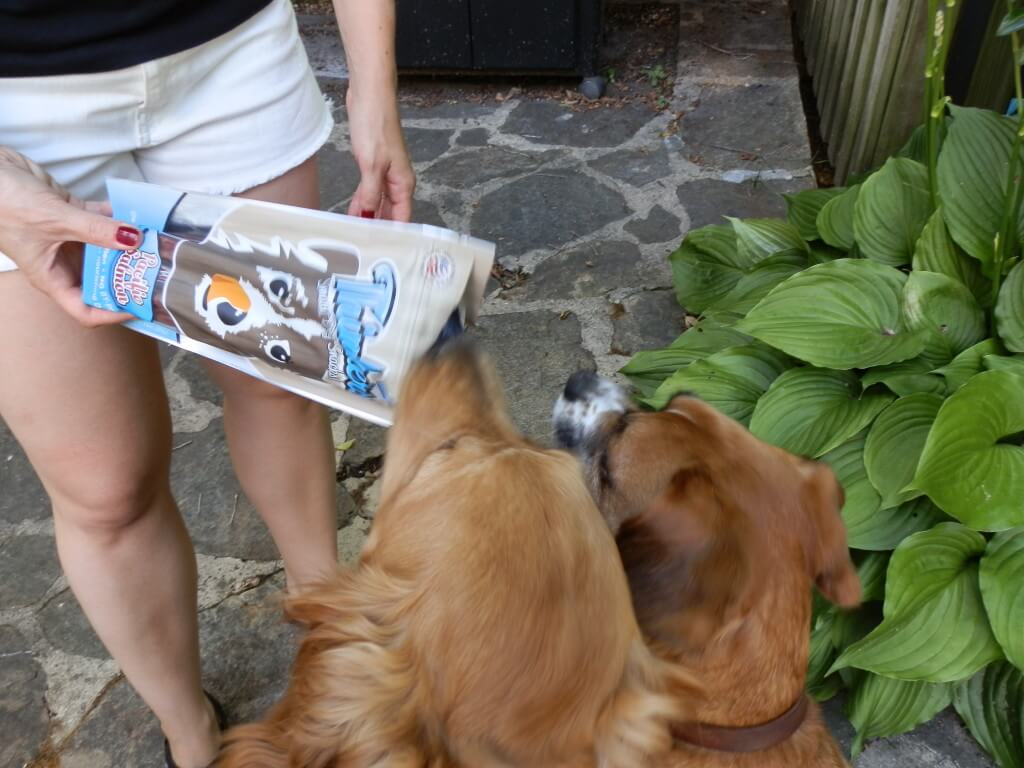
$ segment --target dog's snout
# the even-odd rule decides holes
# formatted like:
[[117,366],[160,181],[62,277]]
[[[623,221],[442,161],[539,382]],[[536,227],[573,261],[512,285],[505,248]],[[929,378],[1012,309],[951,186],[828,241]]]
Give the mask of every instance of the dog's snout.
[[599,385],[600,380],[596,372],[589,370],[581,370],[572,374],[564,387],[563,396],[567,401],[572,402],[584,399],[596,390]]

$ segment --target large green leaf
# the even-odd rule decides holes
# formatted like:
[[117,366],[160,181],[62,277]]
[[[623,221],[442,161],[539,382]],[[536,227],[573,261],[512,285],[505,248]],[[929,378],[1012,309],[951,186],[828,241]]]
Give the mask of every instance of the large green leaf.
[[1024,401],[1021,378],[1007,371],[985,371],[974,376],[943,404],[927,439],[913,484],[918,489],[928,494],[941,509],[953,517],[978,530],[997,531],[1024,524],[1024,448],[1004,440],[1024,431]]
[[997,370],[1006,371],[1024,377],[1024,355],[1005,356],[995,355],[986,355],[983,359],[983,364],[986,370]]
[[905,360],[917,356],[926,343],[924,333],[907,325],[902,308],[902,292],[907,279],[899,270],[867,260],[841,259],[811,267],[779,284],[737,325],[738,330],[749,334],[800,359],[821,367],[839,369],[863,368]]
[[832,631],[836,616],[836,612],[833,606],[829,606],[814,617],[812,622],[806,686],[819,701],[829,698],[835,693],[833,685],[826,685],[826,676],[837,655],[832,640]]
[[913,326],[923,330],[926,340],[921,355],[923,359],[937,366],[950,362],[956,355],[985,339],[987,335],[985,316],[971,292],[958,280],[939,273],[915,270],[909,276],[904,291],[904,305],[907,318]]
[[972,377],[983,369],[983,361],[986,356],[999,354],[1000,348],[998,342],[993,339],[987,339],[961,352],[948,364],[934,371],[945,378],[947,394],[951,394],[959,389]]
[[916,243],[931,213],[931,209],[927,169],[921,164],[911,159],[894,157],[889,159],[882,168],[864,182],[856,201],[854,216],[854,236],[860,252],[866,257],[894,267],[911,262]]
[[952,693],[950,684],[904,681],[868,673],[860,678],[846,707],[846,713],[857,732],[850,750],[854,759],[858,756],[867,740],[888,737],[904,733],[931,719],[950,704]]
[[986,553],[980,563],[980,587],[993,632],[1008,659],[1019,668],[1024,669],[1024,587],[1024,526],[998,534],[989,542]]
[[707,316],[723,311],[746,314],[778,284],[805,268],[808,264],[806,254],[793,250],[787,250],[767,257],[743,275],[729,293],[714,302],[706,310]]
[[672,398],[682,392],[691,392],[726,415],[746,424],[758,400],[781,373],[792,365],[791,360],[785,355],[760,343],[737,347],[731,347],[694,362],[673,374],[660,385],[653,396],[643,402],[655,409],[663,408]]
[[780,219],[742,219],[726,217],[730,222],[735,233],[740,256],[745,262],[753,266],[774,255],[786,252],[796,252],[806,257],[809,248],[796,228],[788,222]]
[[897,507],[882,507],[873,514],[860,519],[850,518],[848,522],[848,539],[850,546],[867,551],[886,551],[895,549],[907,536],[930,529],[940,522],[950,520],[926,497],[922,496],[904,503]]
[[786,194],[782,196],[786,199],[787,211],[787,219],[797,230],[803,238],[808,241],[818,240],[820,236],[816,224],[817,217],[822,207],[831,199],[845,192],[845,188],[837,187],[833,188],[819,188],[804,190],[794,194]]
[[797,368],[787,371],[777,378],[755,407],[750,424],[751,431],[762,439],[797,454],[814,458],[825,454],[848,440],[866,427],[893,398],[887,393],[862,391],[856,376],[848,372],[811,368]]
[[997,303],[994,312],[999,335],[1006,347],[1011,351],[1019,353],[1024,352],[1024,260],[1013,267],[1007,276],[1000,289]]
[[919,459],[929,432],[943,401],[943,397],[932,394],[914,394],[897,400],[886,408],[877,418],[869,431],[865,447],[864,460],[868,477],[881,496],[881,506],[887,508],[897,506],[919,494],[904,490],[914,477]]
[[942,212],[954,241],[970,256],[980,261],[990,277],[994,251],[994,240],[1001,227],[1006,193],[1007,170],[1015,129],[1013,121],[987,110],[950,105],[953,121],[938,160],[938,182],[943,205]]
[[1024,675],[1009,662],[996,662],[954,687],[953,704],[973,735],[989,754],[993,756],[1002,768],[1018,768],[1024,764]]
[[912,265],[914,270],[928,271],[944,274],[957,280],[968,288],[981,306],[988,306],[991,301],[991,282],[982,273],[979,262],[969,257],[958,248],[950,237],[940,209],[934,212],[924,228],[914,250]]
[[883,622],[868,636],[845,649],[834,665],[834,669],[850,666],[897,679],[936,682],[954,682],[965,678],[1003,655],[989,626],[978,584],[978,556],[985,550],[985,540],[981,535],[955,523],[942,523],[927,531],[915,534],[904,540],[893,554],[887,575]]
[[862,586],[862,602],[880,601],[884,599],[886,574],[890,556],[889,552],[861,552],[855,554],[858,575]]
[[691,313],[699,313],[729,292],[752,265],[741,256],[732,228],[724,225],[712,225],[690,232],[677,250],[669,256],[676,296],[681,306]]
[[660,383],[681,368],[695,361],[727,347],[748,344],[752,339],[717,320],[706,318],[701,320],[682,334],[668,348],[639,351],[620,371],[627,375],[643,396],[651,396]]
[[848,252],[854,245],[854,211],[858,195],[861,188],[859,184],[850,187],[842,194],[827,202],[819,212],[816,221],[816,228],[822,238],[828,245]]
[[825,454],[820,458],[832,468],[844,492],[845,499],[841,514],[846,525],[850,546],[856,547],[856,531],[859,526],[871,519],[880,508],[881,500],[879,495],[868,479],[863,458],[867,430]]
[[865,389],[876,384],[882,384],[895,394],[901,396],[924,393],[941,394],[946,392],[946,384],[941,376],[933,372],[933,365],[919,357],[909,360],[872,368],[864,373],[861,380]]

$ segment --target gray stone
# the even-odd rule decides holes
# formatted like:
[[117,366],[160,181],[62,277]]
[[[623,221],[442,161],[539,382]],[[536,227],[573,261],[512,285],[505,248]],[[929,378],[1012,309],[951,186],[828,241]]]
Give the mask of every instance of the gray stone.
[[647,286],[651,278],[637,245],[624,241],[597,241],[552,255],[539,264],[525,283],[502,294],[502,299],[515,300],[586,298],[602,296],[615,289]]
[[476,103],[464,101],[449,100],[431,104],[418,104],[400,101],[400,116],[403,121],[412,120],[460,120],[464,122],[485,117],[493,113],[499,105],[488,103]]
[[7,608],[29,606],[39,601],[61,573],[53,537],[40,534],[27,534],[0,539],[0,608]]
[[284,578],[279,575],[256,588],[228,598],[218,605],[200,613],[200,640],[202,652],[204,685],[222,702],[232,723],[248,722],[263,716],[285,688],[296,648],[297,629],[285,622],[281,607]]
[[449,150],[450,142],[453,131],[444,129],[434,129],[410,127],[403,129],[407,146],[412,162],[419,163],[434,160]]
[[678,303],[673,290],[645,291],[632,295],[612,309],[614,331],[611,351],[616,354],[631,355],[643,349],[666,347],[684,331],[685,312]]
[[468,129],[461,131],[456,138],[456,144],[460,146],[484,146],[489,143],[490,133],[488,129],[480,127]]
[[811,186],[810,180],[775,181],[760,181],[755,179],[739,183],[716,180],[699,180],[686,183],[678,187],[677,195],[689,215],[691,230],[710,224],[726,224],[725,216],[753,218],[785,216],[786,208],[782,194],[799,190]]
[[109,654],[93,630],[71,590],[65,590],[50,599],[38,613],[37,617],[44,635],[49,643],[55,648],[70,654],[98,659],[108,659]]
[[37,476],[20,446],[4,423],[0,420],[0,521],[13,524],[26,520],[39,520],[49,516],[51,507],[47,496]]
[[78,729],[74,732],[61,752],[61,765],[70,768],[164,768],[163,737],[156,718],[127,682],[122,679],[109,688]]
[[364,465],[368,460],[380,458],[384,454],[388,430],[384,428],[359,419],[353,419],[350,423],[347,434],[347,439],[354,441],[351,449],[345,451],[341,458],[341,466],[350,471]]
[[575,111],[553,102],[523,101],[512,110],[501,129],[504,134],[518,135],[534,143],[586,148],[595,147],[614,147],[631,138],[638,130],[656,116],[648,107],[632,105],[616,108],[604,108]]
[[625,182],[637,187],[641,187],[654,181],[664,178],[673,172],[669,164],[669,156],[664,144],[659,143],[655,146],[635,149],[617,150],[602,156],[589,164],[592,168],[617,180]]
[[351,153],[341,151],[328,142],[320,150],[318,154],[321,206],[324,210],[332,208],[351,198],[357,187],[360,179],[359,170]]
[[[980,748],[953,710],[945,711],[929,722],[908,733],[888,739],[870,742],[857,760],[857,768],[906,768],[910,766],[928,766],[932,768],[995,768],[995,764]],[[854,736],[854,730],[842,712],[842,699],[836,698],[822,705],[826,721],[847,755]]]
[[619,193],[576,171],[569,169],[545,171],[519,179],[485,196],[472,216],[470,228],[477,236],[497,243],[499,257],[523,253],[536,248],[553,248],[594,231],[629,214],[624,197]]
[[13,626],[0,626],[0,735],[0,765],[13,767],[27,765],[38,753],[45,743],[48,731],[48,713],[45,700],[47,682],[45,674],[32,655],[29,644]]
[[810,165],[806,124],[798,84],[794,79],[767,84],[755,83],[745,86],[709,86],[704,89],[698,105],[682,118],[679,135],[684,144],[683,151],[694,163],[721,169],[769,169],[802,170]]
[[442,227],[447,227],[446,223],[442,217],[439,208],[435,203],[416,198],[413,202],[413,210],[412,221],[416,223],[427,224]]
[[503,383],[512,417],[526,435],[544,444],[551,444],[551,410],[568,377],[581,368],[594,368],[593,358],[582,348],[581,327],[578,319],[574,314],[543,311],[528,312],[482,317],[472,333],[494,360]]
[[681,222],[676,216],[658,205],[654,205],[645,219],[635,218],[624,226],[625,231],[635,236],[642,243],[657,243],[674,241],[680,238]]
[[218,386],[211,380],[204,366],[205,361],[202,357],[196,354],[184,351],[179,353],[175,371],[187,381],[191,396],[196,400],[210,403],[219,407],[223,405],[223,395]]
[[338,80],[347,80],[349,76],[345,54],[336,22],[333,17],[322,15],[304,15],[298,19],[308,58],[315,75],[319,78],[326,78]]
[[498,178],[508,177],[536,170],[543,164],[561,156],[561,152],[555,151],[527,153],[502,147],[486,147],[478,149],[473,149],[446,157],[429,167],[423,174],[424,180],[458,189],[468,189],[487,181]]

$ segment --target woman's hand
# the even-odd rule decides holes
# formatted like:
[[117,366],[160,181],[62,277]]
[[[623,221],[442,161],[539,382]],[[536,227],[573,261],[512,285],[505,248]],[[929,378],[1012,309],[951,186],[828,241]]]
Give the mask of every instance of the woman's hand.
[[354,194],[348,211],[351,215],[387,218],[403,221],[410,220],[415,177],[401,131],[397,101],[397,78],[394,51],[395,27],[394,0],[333,0],[345,50],[350,77],[347,100],[351,147],[361,174],[360,184]]
[[127,315],[103,311],[83,304],[81,292],[82,244],[88,242],[102,247],[124,249],[139,246],[142,234],[134,227],[111,220],[107,203],[86,203],[74,198],[37,165],[13,150],[0,147],[0,251],[16,263],[24,276],[38,289],[49,296],[66,312],[83,325],[91,326],[123,322]]

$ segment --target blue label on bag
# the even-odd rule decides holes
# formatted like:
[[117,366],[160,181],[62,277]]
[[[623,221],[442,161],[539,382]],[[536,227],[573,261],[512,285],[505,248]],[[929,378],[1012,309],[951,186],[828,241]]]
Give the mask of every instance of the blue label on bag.
[[106,249],[88,244],[85,251],[85,269],[83,277],[83,297],[86,304],[110,311],[127,312],[145,321],[153,320],[153,297],[160,269],[157,234],[154,230],[144,231],[143,244],[137,249],[124,250]]

